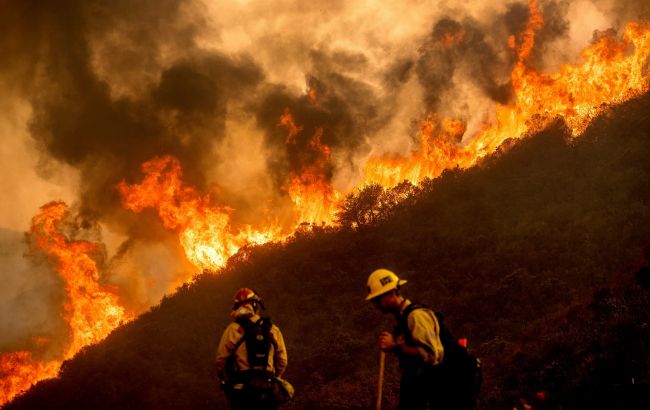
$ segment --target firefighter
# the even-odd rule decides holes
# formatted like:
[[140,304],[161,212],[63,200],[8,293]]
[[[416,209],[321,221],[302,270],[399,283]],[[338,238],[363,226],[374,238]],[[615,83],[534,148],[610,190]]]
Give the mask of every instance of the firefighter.
[[400,287],[408,281],[400,279],[392,270],[378,269],[371,273],[367,281],[368,290],[367,301],[371,301],[382,313],[393,314],[397,324],[393,332],[383,332],[379,335],[378,344],[382,351],[394,353],[398,358],[402,372],[398,410],[417,410],[449,408],[445,394],[444,379],[439,375],[444,353],[444,349],[440,337],[440,327],[435,314],[429,309],[409,307],[412,303],[400,293]]
[[233,322],[229,324],[222,335],[217,350],[216,361],[217,373],[222,382],[222,387],[231,404],[232,410],[251,409],[269,410],[277,408],[277,401],[273,391],[278,378],[283,374],[287,366],[287,354],[283,337],[278,327],[267,317],[261,317],[259,313],[264,306],[258,294],[249,288],[242,288],[237,291],[234,297],[234,303],[231,315]]

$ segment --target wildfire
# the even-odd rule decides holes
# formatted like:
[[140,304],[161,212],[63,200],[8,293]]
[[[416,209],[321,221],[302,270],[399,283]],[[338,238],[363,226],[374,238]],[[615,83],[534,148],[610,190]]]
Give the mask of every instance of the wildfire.
[[318,88],[316,82],[312,79],[309,83],[309,87],[307,93],[308,100],[314,105],[318,105]]
[[[384,187],[393,187],[405,180],[417,185],[422,179],[435,177],[448,168],[469,167],[496,149],[507,139],[520,138],[545,127],[557,118],[563,119],[575,137],[579,136],[596,116],[612,104],[619,103],[649,90],[650,23],[628,23],[619,39],[613,32],[603,32],[581,54],[581,63],[561,66],[556,73],[542,73],[530,65],[536,34],[545,24],[536,0],[530,0],[528,21],[523,32],[506,38],[506,45],[517,58],[511,74],[513,97],[509,104],[496,104],[492,121],[484,123],[478,133],[467,135],[466,120],[443,118],[432,112],[419,124],[419,145],[407,155],[390,155],[369,158],[364,167],[364,177],[359,186],[377,183]],[[306,161],[295,165],[283,187],[294,205],[294,226],[286,227],[271,223],[261,228],[246,225],[235,227],[231,221],[232,208],[214,204],[211,197],[183,183],[180,162],[171,156],[156,157],[142,165],[144,177],[141,183],[130,185],[123,181],[117,187],[124,207],[137,213],[149,208],[155,210],[166,228],[177,232],[187,259],[199,269],[215,270],[224,266],[229,257],[248,244],[260,244],[285,238],[287,230],[295,228],[300,222],[332,224],[342,194],[330,185],[332,148],[323,142],[325,128],[318,128],[304,145]],[[43,206],[32,222],[31,234],[36,246],[46,255],[65,283],[67,297],[63,313],[70,327],[70,344],[57,360],[39,360],[36,352],[20,351],[0,355],[0,404],[5,403],[39,380],[55,376],[62,362],[72,357],[83,347],[100,341],[125,320],[129,320],[116,295],[100,284],[99,269],[93,256],[98,250],[96,243],[66,238],[60,227],[69,210],[63,202],[53,202]],[[296,145],[305,128],[297,123],[287,108],[280,117],[278,126],[286,130],[285,144],[289,147]],[[435,47],[450,48],[465,42],[466,32],[459,25],[440,31]],[[306,98],[312,104],[318,106],[319,92],[316,81],[312,79]]]
[[[580,135],[594,117],[609,105],[621,102],[648,90],[647,60],[650,53],[650,29],[647,24],[629,23],[618,40],[612,33],[605,33],[582,53],[582,64],[562,66],[556,73],[540,73],[531,66],[530,57],[535,44],[535,34],[545,25],[536,0],[529,3],[529,18],[524,31],[507,39],[507,45],[517,57],[511,75],[513,98],[510,104],[496,104],[493,121],[485,123],[475,135],[466,135],[467,128],[464,120],[443,118],[433,112],[420,122],[419,146],[408,155],[390,155],[369,158],[364,167],[364,177],[359,186],[377,183],[385,187],[393,187],[405,180],[417,185],[424,178],[436,177],[445,169],[472,166],[481,158],[497,149],[506,139],[519,138],[545,127],[557,118],[563,118],[575,137]],[[212,269],[222,266],[242,245],[284,239],[282,232],[292,228],[272,226],[259,230],[246,226],[233,233],[227,208],[211,206],[209,197],[200,195],[195,189],[182,185],[180,165],[174,158],[168,156],[148,161],[143,166],[144,182],[130,186],[123,182],[118,187],[125,207],[139,213],[143,208],[156,208],[166,228],[180,231],[180,240],[188,258],[197,268]],[[295,226],[300,222],[332,224],[342,194],[331,186],[331,148],[322,142],[324,128],[318,128],[304,146],[303,155],[310,159],[295,165],[283,187],[294,205]],[[285,142],[289,147],[299,144],[298,138],[304,131],[287,108],[280,117],[278,125],[286,130]],[[438,33],[437,44],[441,47],[451,47],[464,41],[465,32],[461,26],[451,25]],[[316,85],[312,78],[307,97],[313,103],[316,97]]]
[[[611,33],[603,34],[581,53],[581,64],[563,66],[555,73],[540,73],[531,66],[530,57],[535,45],[535,36],[545,23],[536,0],[530,0],[528,21],[523,32],[508,38],[507,45],[515,55],[516,61],[511,74],[513,97],[511,104],[496,104],[492,122],[486,122],[475,135],[466,135],[467,129],[465,120],[443,118],[433,112],[420,122],[419,146],[408,155],[390,155],[369,158],[364,167],[364,177],[359,186],[377,183],[385,187],[393,187],[405,180],[417,185],[424,177],[436,177],[445,169],[459,167],[464,168],[474,165],[479,159],[492,152],[508,139],[522,137],[545,127],[557,118],[563,118],[575,137],[580,135],[594,117],[610,104],[618,103],[648,90],[648,57],[650,53],[650,29],[648,24],[632,23],[627,25],[620,40]],[[213,269],[224,265],[227,259],[246,243],[259,243],[283,238],[280,227],[274,226],[259,230],[247,226],[233,233],[227,208],[211,206],[209,197],[200,195],[194,188],[182,186],[180,164],[173,157],[162,157],[146,162],[142,167],[146,176],[141,184],[130,186],[123,182],[118,186],[124,206],[136,212],[148,207],[157,208],[165,227],[179,231],[181,243],[189,260],[199,268]],[[301,222],[332,222],[342,195],[331,186],[331,148],[322,142],[324,129],[318,127],[301,152],[309,160],[295,164],[283,188],[292,200],[296,225]],[[295,146],[305,127],[298,124],[287,107],[281,116],[278,125],[286,130],[285,144]],[[440,29],[437,35],[437,46],[451,47],[464,41],[465,32],[459,24],[451,24]],[[314,104],[317,94],[315,79],[310,80],[307,98]]]
[[[183,184],[181,166],[177,159],[170,156],[162,156],[146,162],[141,166],[144,176],[142,183],[130,185],[123,181],[117,187],[124,207],[138,213],[147,208],[156,208],[165,228],[179,232],[179,239],[188,260],[199,269],[213,271],[224,266],[230,256],[247,244],[259,244],[286,238],[287,228],[271,224],[262,229],[256,229],[249,225],[234,227],[229,219],[232,209],[211,204],[210,195],[202,195],[193,187]],[[340,197],[339,193],[333,189],[327,178],[331,149],[321,141],[323,129],[319,128],[307,144],[316,158],[312,163],[303,166],[297,171],[291,172],[285,188],[294,205],[294,229],[300,222],[317,222],[332,223]],[[297,144],[296,137],[304,128],[297,124],[287,108],[277,124],[287,129],[286,145]]]
[[[619,103],[648,91],[648,58],[650,54],[650,26],[646,23],[628,23],[621,38],[617,39],[611,32],[604,33],[589,47],[581,53],[582,63],[577,65],[563,65],[556,74],[541,73],[530,67],[530,55],[535,43],[535,33],[543,27],[544,22],[536,1],[532,0],[529,7],[529,20],[524,31],[518,39],[514,36],[509,37],[508,46],[516,52],[517,59],[511,78],[514,94],[513,103],[506,105],[496,105],[494,122],[484,124],[481,131],[472,136],[464,136],[463,121],[442,120],[432,113],[422,123],[420,135],[420,147],[408,156],[395,155],[369,159],[364,168],[365,177],[363,184],[378,183],[384,186],[393,186],[406,179],[417,185],[424,177],[435,177],[445,169],[458,166],[464,168],[474,165],[478,159],[492,152],[508,138],[519,138],[545,127],[557,118],[563,118],[575,138],[582,133],[593,119],[609,105]],[[469,142],[461,144],[461,138]]]
[[461,28],[457,27],[453,27],[439,33],[436,40],[436,44],[438,47],[447,49],[452,48],[462,43],[465,38],[465,32]]
[[420,145],[418,150],[413,151],[410,158],[404,158],[398,155],[369,159],[365,166],[365,184],[378,183],[385,187],[392,187],[405,180],[411,181],[414,185],[424,178],[438,175],[445,169],[459,165],[463,166],[471,164],[474,159],[471,152],[464,150],[460,143],[466,128],[462,121],[452,120],[443,120],[433,112],[425,120],[420,122]]
[[298,133],[302,131],[303,128],[297,125],[296,124],[290,111],[287,107],[281,117],[278,126],[283,126],[287,131],[287,137],[285,141],[286,144],[295,144],[296,142],[295,138]]
[[97,244],[79,240],[68,240],[60,230],[61,222],[69,212],[67,206],[61,202],[52,202],[41,207],[41,212],[32,219],[31,234],[37,248],[48,256],[52,265],[64,281],[67,298],[64,308],[64,316],[70,327],[71,342],[59,360],[39,361],[34,359],[31,352],[22,351],[5,354],[0,357],[1,386],[0,403],[4,403],[10,400],[16,395],[38,381],[55,376],[62,362],[72,357],[83,347],[97,342],[105,338],[116,327],[129,318],[125,316],[124,310],[118,303],[117,296],[100,284],[98,267],[91,255],[97,251]]
[[[308,142],[308,147],[316,157],[310,164],[301,166],[299,170],[291,172],[289,182],[285,187],[294,205],[294,213],[296,217],[296,224],[301,222],[314,223],[324,222],[331,225],[335,215],[341,195],[332,186],[327,176],[331,153],[331,147],[321,142],[323,134],[323,128],[318,128],[313,136]],[[287,108],[281,119],[280,125],[284,125],[289,135],[286,140],[287,144],[296,144],[295,135],[302,130],[302,127],[297,127],[293,118]]]
[[4,404],[21,392],[27,389],[33,384],[40,380],[55,377],[62,362],[56,361],[41,362],[33,359],[31,352],[27,351],[19,351],[0,355],[0,404]]
[[189,261],[199,269],[214,270],[224,266],[227,259],[248,243],[259,244],[271,241],[281,233],[277,226],[269,226],[261,230],[257,230],[247,225],[235,233],[230,223],[230,208],[211,205],[210,195],[202,195],[193,187],[184,185],[181,179],[182,173],[179,161],[168,155],[145,162],[141,167],[145,176],[142,183],[130,185],[123,181],[117,187],[122,199],[123,206],[137,213],[146,208],[155,208],[165,227],[179,232],[181,244]]

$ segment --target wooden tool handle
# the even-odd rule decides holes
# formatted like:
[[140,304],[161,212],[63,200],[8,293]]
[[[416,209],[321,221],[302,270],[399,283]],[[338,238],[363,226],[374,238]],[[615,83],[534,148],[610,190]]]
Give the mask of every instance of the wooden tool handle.
[[382,393],[383,385],[384,374],[385,358],[385,351],[380,351],[379,362],[380,362],[379,371],[378,390],[376,404],[375,410],[381,410]]

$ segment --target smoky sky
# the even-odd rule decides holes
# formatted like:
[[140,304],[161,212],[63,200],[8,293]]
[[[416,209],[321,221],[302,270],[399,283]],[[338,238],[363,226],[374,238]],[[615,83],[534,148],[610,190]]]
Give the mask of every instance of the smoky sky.
[[[323,155],[316,150],[309,148],[309,144],[319,132],[322,132],[321,142],[335,150],[351,153],[364,143],[364,137],[377,128],[382,121],[378,117],[380,109],[378,100],[370,87],[362,82],[331,72],[319,73],[306,77],[306,82],[317,95],[313,101],[307,96],[295,96],[280,86],[268,92],[257,109],[257,121],[264,126],[266,131],[265,140],[274,152],[283,152],[282,158],[269,158],[269,166],[274,174],[279,188],[285,182],[288,174],[292,171],[301,169],[319,160]],[[279,118],[286,110],[291,114],[300,130],[296,135],[292,144],[286,144],[288,132],[286,128],[279,126]],[[319,52],[314,52],[314,60],[323,58]],[[330,179],[333,171],[330,167],[327,175]]]
[[[408,150],[412,139],[408,125],[434,111],[443,111],[455,105],[466,83],[477,89],[463,99],[507,103],[512,99],[510,75],[516,57],[506,46],[508,36],[522,32],[528,16],[528,1],[495,2],[311,2],[293,1],[236,3],[181,0],[59,0],[0,1],[0,91],[6,100],[0,106],[12,106],[12,98],[30,108],[24,134],[37,151],[36,171],[45,181],[55,173],[51,170],[66,166],[78,172],[76,209],[90,227],[99,221],[115,233],[118,254],[105,265],[124,289],[121,295],[140,307],[166,292],[185,266],[177,249],[170,249],[175,234],[166,232],[153,212],[136,215],[123,209],[115,187],[119,182],[136,183],[142,179],[140,164],[156,156],[173,155],[182,165],[184,181],[205,193],[220,185],[215,201],[254,219],[264,201],[290,206],[285,188],[290,176],[324,158],[309,142],[320,132],[321,142],[332,149],[332,158],[321,167],[324,179],[353,181],[370,153]],[[592,29],[617,29],[628,20],[648,13],[646,2],[596,0],[589,2],[539,1],[545,24],[538,34],[530,64],[543,69],[560,40],[570,41],[571,16],[588,6],[609,25]],[[282,114],[289,111],[300,129],[293,143],[287,145],[287,130],[279,125]],[[12,270],[3,271],[7,276],[21,275],[30,270],[12,258]],[[6,307],[22,289],[31,287],[17,284],[3,296]],[[144,295],[144,283],[155,283],[155,296]],[[469,117],[474,113],[466,104],[464,114]],[[21,247],[2,245],[12,253]],[[17,236],[7,234],[8,242],[17,241]],[[3,167],[21,169],[19,164],[7,164]],[[39,278],[29,283],[50,283]],[[6,334],[18,335],[16,328]]]
[[[486,94],[496,101],[504,103],[509,99],[509,90],[507,82],[507,73],[510,62],[503,59],[496,52],[485,40],[485,36],[475,22],[468,20],[461,22],[448,18],[443,18],[436,23],[429,37],[420,49],[420,54],[415,66],[416,73],[419,81],[425,91],[425,103],[432,110],[436,110],[443,97],[442,92],[453,87],[453,77],[455,72],[462,64],[470,68],[471,77]],[[444,39],[446,35],[458,36],[458,44],[451,46],[444,46]],[[500,85],[499,78],[504,82]]]
[[[312,50],[314,71],[309,78],[318,91],[318,102],[314,104],[305,98],[264,81],[264,73],[249,55],[234,56],[200,49],[192,40],[203,27],[203,20],[195,15],[190,20],[182,10],[191,3],[181,1],[143,2],[133,5],[128,2],[84,2],[66,1],[55,4],[48,2],[24,2],[12,8],[11,16],[20,45],[7,44],[8,52],[20,50],[23,65],[34,72],[33,81],[26,83],[33,112],[29,125],[30,136],[43,148],[42,154],[79,169],[82,174],[80,191],[81,209],[89,218],[105,218],[120,212],[119,199],[113,186],[121,180],[138,181],[141,163],[157,155],[172,154],[182,163],[185,181],[202,189],[206,188],[204,171],[219,157],[213,147],[223,136],[228,104],[234,100],[247,102],[247,108],[266,132],[268,146],[287,162],[267,161],[281,188],[290,170],[298,170],[312,162],[317,154],[304,148],[319,127],[323,129],[323,144],[350,151],[359,146],[377,115],[376,99],[369,87],[336,71],[337,66],[363,63],[364,56]],[[102,77],[103,65],[110,65],[109,71],[127,72],[119,77],[128,79],[130,70],[157,70],[157,76],[143,92],[136,94],[115,94],[115,86]],[[289,109],[303,129],[295,146],[285,147],[282,131],[276,127],[284,109]],[[160,56],[163,48],[172,50],[178,56],[164,65]],[[109,53],[108,60],[98,62],[98,53]],[[37,33],[20,28],[32,26],[37,21]],[[120,29],[121,35],[111,34]]]
[[0,229],[0,255],[3,265],[0,275],[3,285],[0,291],[0,351],[9,351],[31,346],[35,337],[56,335],[66,337],[65,323],[58,311],[63,305],[64,298],[62,284],[56,273],[51,270],[43,256],[32,253],[29,242],[24,233]]
[[[362,51],[344,51],[322,42],[310,46],[305,38],[309,71],[304,73],[305,88],[316,89],[316,102],[266,78],[264,68],[256,61],[253,49],[234,54],[201,48],[196,39],[208,27],[201,3],[177,0],[132,2],[124,1],[67,1],[27,1],[4,5],[3,24],[12,35],[4,38],[0,51],[12,61],[7,72],[19,78],[33,110],[28,130],[46,156],[81,170],[80,198],[83,212],[98,218],[119,213],[119,199],[113,186],[121,180],[138,181],[141,163],[157,155],[172,154],[180,160],[187,183],[206,189],[205,170],[220,158],[214,147],[224,136],[229,105],[242,104],[263,131],[271,155],[266,162],[278,188],[282,186],[288,174],[314,161],[317,154],[307,149],[307,142],[322,128],[322,141],[350,162],[355,150],[368,149],[366,141],[391,119],[391,108],[398,103],[387,97],[414,75],[423,89],[422,113],[439,109],[447,91],[455,86],[454,75],[460,70],[490,99],[504,104],[512,96],[508,77],[513,61],[512,53],[503,53],[494,37],[503,40],[508,33],[522,32],[529,10],[526,2],[516,2],[480,21],[468,16],[452,17],[446,14],[433,21],[428,35],[407,45],[415,51],[410,59],[397,57],[385,71],[384,90],[379,90],[362,75],[375,63]],[[546,24],[536,36],[535,60],[543,60],[544,44],[566,34],[569,22],[565,18],[568,3],[554,0],[540,3]],[[278,127],[279,118],[287,108],[302,128],[293,146],[285,144],[284,130]],[[444,47],[441,39],[449,33],[461,36],[456,45]]]
[[[53,5],[40,11],[45,34],[39,47],[45,51],[37,56],[42,72],[35,82],[30,100],[34,111],[29,128],[32,136],[43,148],[45,154],[80,169],[82,174],[81,198],[86,212],[101,213],[105,207],[112,208],[118,206],[114,185],[123,178],[136,179],[141,163],[155,155],[173,153],[183,164],[185,178],[199,187],[203,186],[203,171],[210,160],[211,144],[223,136],[226,102],[260,81],[262,77],[260,70],[248,59],[227,58],[217,53],[206,53],[187,48],[194,30],[185,27],[173,36],[173,48],[185,49],[182,56],[167,67],[161,67],[158,80],[143,95],[114,97],[110,86],[93,69],[92,37],[98,29],[110,27],[98,12],[94,14],[92,4],[66,2],[67,8]],[[138,50],[126,49],[126,53],[142,59],[153,58],[149,53],[159,47],[157,35],[163,24],[162,19],[173,19],[181,5],[176,2],[163,2],[163,9],[169,13],[155,13],[134,35],[138,36],[132,43]],[[129,5],[115,3],[117,15],[110,15],[115,25],[126,24],[121,13]],[[151,2],[145,9],[158,8]]]
[[[512,89],[509,76],[515,61],[515,53],[502,53],[503,43],[496,45],[490,41],[496,35],[504,40],[512,33],[522,33],[526,26],[529,12],[527,3],[511,3],[504,12],[482,21],[467,17],[460,19],[449,17],[443,17],[435,23],[429,35],[419,49],[418,57],[413,66],[420,84],[425,91],[424,102],[430,110],[438,110],[445,97],[444,92],[454,87],[454,76],[458,70],[465,70],[468,74],[462,80],[474,83],[488,97],[494,101],[505,104],[512,98]],[[536,44],[533,57],[533,66],[542,67],[546,44],[566,34],[570,23],[566,20],[567,2],[549,1],[542,4],[541,11],[544,17],[544,25],[535,37]],[[445,44],[445,37],[456,37],[453,46]]]

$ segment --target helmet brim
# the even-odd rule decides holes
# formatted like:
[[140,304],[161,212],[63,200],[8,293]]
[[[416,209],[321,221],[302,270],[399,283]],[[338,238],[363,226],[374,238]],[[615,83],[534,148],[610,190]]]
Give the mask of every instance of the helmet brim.
[[392,286],[386,287],[382,289],[380,289],[368,295],[365,300],[369,301],[380,296],[393,290],[407,283],[407,280],[399,280],[397,283],[393,282]]
[[257,304],[259,308],[257,309],[262,308],[260,309],[265,310],[266,309],[264,304],[261,299],[254,299],[252,298],[247,300],[235,302],[232,309],[234,311],[236,310],[244,304],[246,303],[250,303]]

